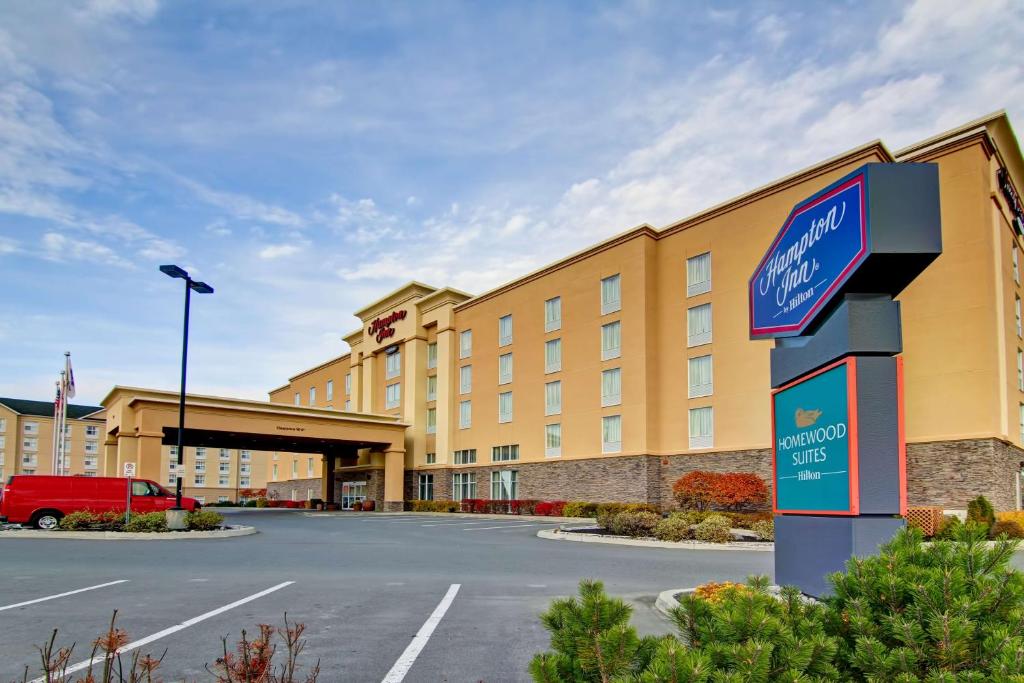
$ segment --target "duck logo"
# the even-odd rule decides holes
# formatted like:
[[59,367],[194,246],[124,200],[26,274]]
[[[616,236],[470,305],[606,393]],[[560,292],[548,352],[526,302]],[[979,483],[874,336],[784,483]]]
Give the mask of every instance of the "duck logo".
[[795,412],[795,424],[797,428],[804,428],[812,426],[816,423],[822,414],[821,409],[806,410],[798,407]]

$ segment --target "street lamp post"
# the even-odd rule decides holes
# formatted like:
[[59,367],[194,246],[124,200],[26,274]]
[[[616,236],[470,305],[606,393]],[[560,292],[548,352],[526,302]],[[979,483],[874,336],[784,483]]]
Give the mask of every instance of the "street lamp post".
[[182,508],[183,442],[185,419],[186,376],[189,323],[190,299],[191,292],[195,291],[200,294],[209,294],[214,292],[213,288],[206,283],[193,280],[185,270],[175,265],[161,265],[159,270],[170,277],[185,280],[185,297],[182,348],[179,406],[179,423],[177,435],[176,497],[174,510],[177,514],[173,516],[176,523],[172,525],[172,515],[168,514],[168,527],[184,528],[184,522]]

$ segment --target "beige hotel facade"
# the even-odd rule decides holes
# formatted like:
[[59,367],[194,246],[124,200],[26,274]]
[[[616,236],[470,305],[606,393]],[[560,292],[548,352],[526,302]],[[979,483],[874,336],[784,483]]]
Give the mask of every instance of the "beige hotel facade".
[[[753,471],[770,480],[769,342],[748,340],[747,280],[793,205],[866,162],[930,162],[939,168],[944,254],[902,293],[909,504],[963,508],[974,495],[987,494],[999,509],[1021,508],[1021,469],[1024,465],[1024,345],[1021,305],[1021,190],[1024,186],[1024,159],[1005,113],[997,113],[893,153],[881,142],[870,143],[662,228],[642,225],[480,295],[411,282],[356,311],[363,325],[343,337],[350,351],[296,375],[269,393],[273,403],[393,416],[405,424],[404,499],[503,498],[671,503],[671,483],[690,470]],[[321,490],[321,459],[278,452],[267,459],[267,485],[278,498],[305,498]],[[360,497],[384,500],[384,464],[381,454],[367,451],[333,468],[334,498],[346,505]]]

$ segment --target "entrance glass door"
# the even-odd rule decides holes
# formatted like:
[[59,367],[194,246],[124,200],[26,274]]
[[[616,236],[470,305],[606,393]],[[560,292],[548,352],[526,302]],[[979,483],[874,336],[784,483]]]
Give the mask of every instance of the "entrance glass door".
[[356,482],[358,481],[342,482],[342,493],[341,502],[343,510],[351,510],[353,505],[357,501],[365,501],[366,497],[366,481]]

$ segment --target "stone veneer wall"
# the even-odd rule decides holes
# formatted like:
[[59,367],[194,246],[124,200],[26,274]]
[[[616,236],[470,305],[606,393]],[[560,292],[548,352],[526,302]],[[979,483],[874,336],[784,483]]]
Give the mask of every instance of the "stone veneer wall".
[[[418,473],[434,473],[434,500],[451,499],[452,474],[458,472],[477,472],[477,498],[490,498],[490,472],[503,469],[518,469],[519,497],[523,499],[576,500],[595,502],[651,502],[666,508],[674,507],[671,485],[686,473],[697,470],[721,472],[754,472],[770,484],[772,476],[771,449],[662,456],[603,456],[598,458],[429,469],[406,472],[405,491],[407,501],[418,498]],[[931,505],[963,510],[970,499],[978,495],[986,495],[998,510],[1013,510],[1017,506],[1014,478],[1024,457],[1024,450],[995,438],[910,444],[907,448],[908,500],[909,505]]]
[[295,500],[302,501],[307,501],[307,489],[313,488],[313,498],[320,498],[322,491],[321,478],[314,478],[312,479],[299,479],[276,482],[268,482],[267,487],[267,492],[268,498],[284,501],[292,500],[292,491],[296,493]]
[[335,502],[340,504],[342,492],[342,483],[352,481],[366,481],[366,499],[375,501],[375,510],[379,511],[384,510],[384,469],[379,469],[339,473],[335,474]]
[[1024,450],[999,439],[972,439],[964,440],[907,444],[908,504],[912,506],[922,505],[941,506],[947,509],[965,509],[969,500],[979,495],[985,495],[997,510],[1014,510],[1017,505],[1014,477],[1019,472],[1020,464],[1024,459]]

